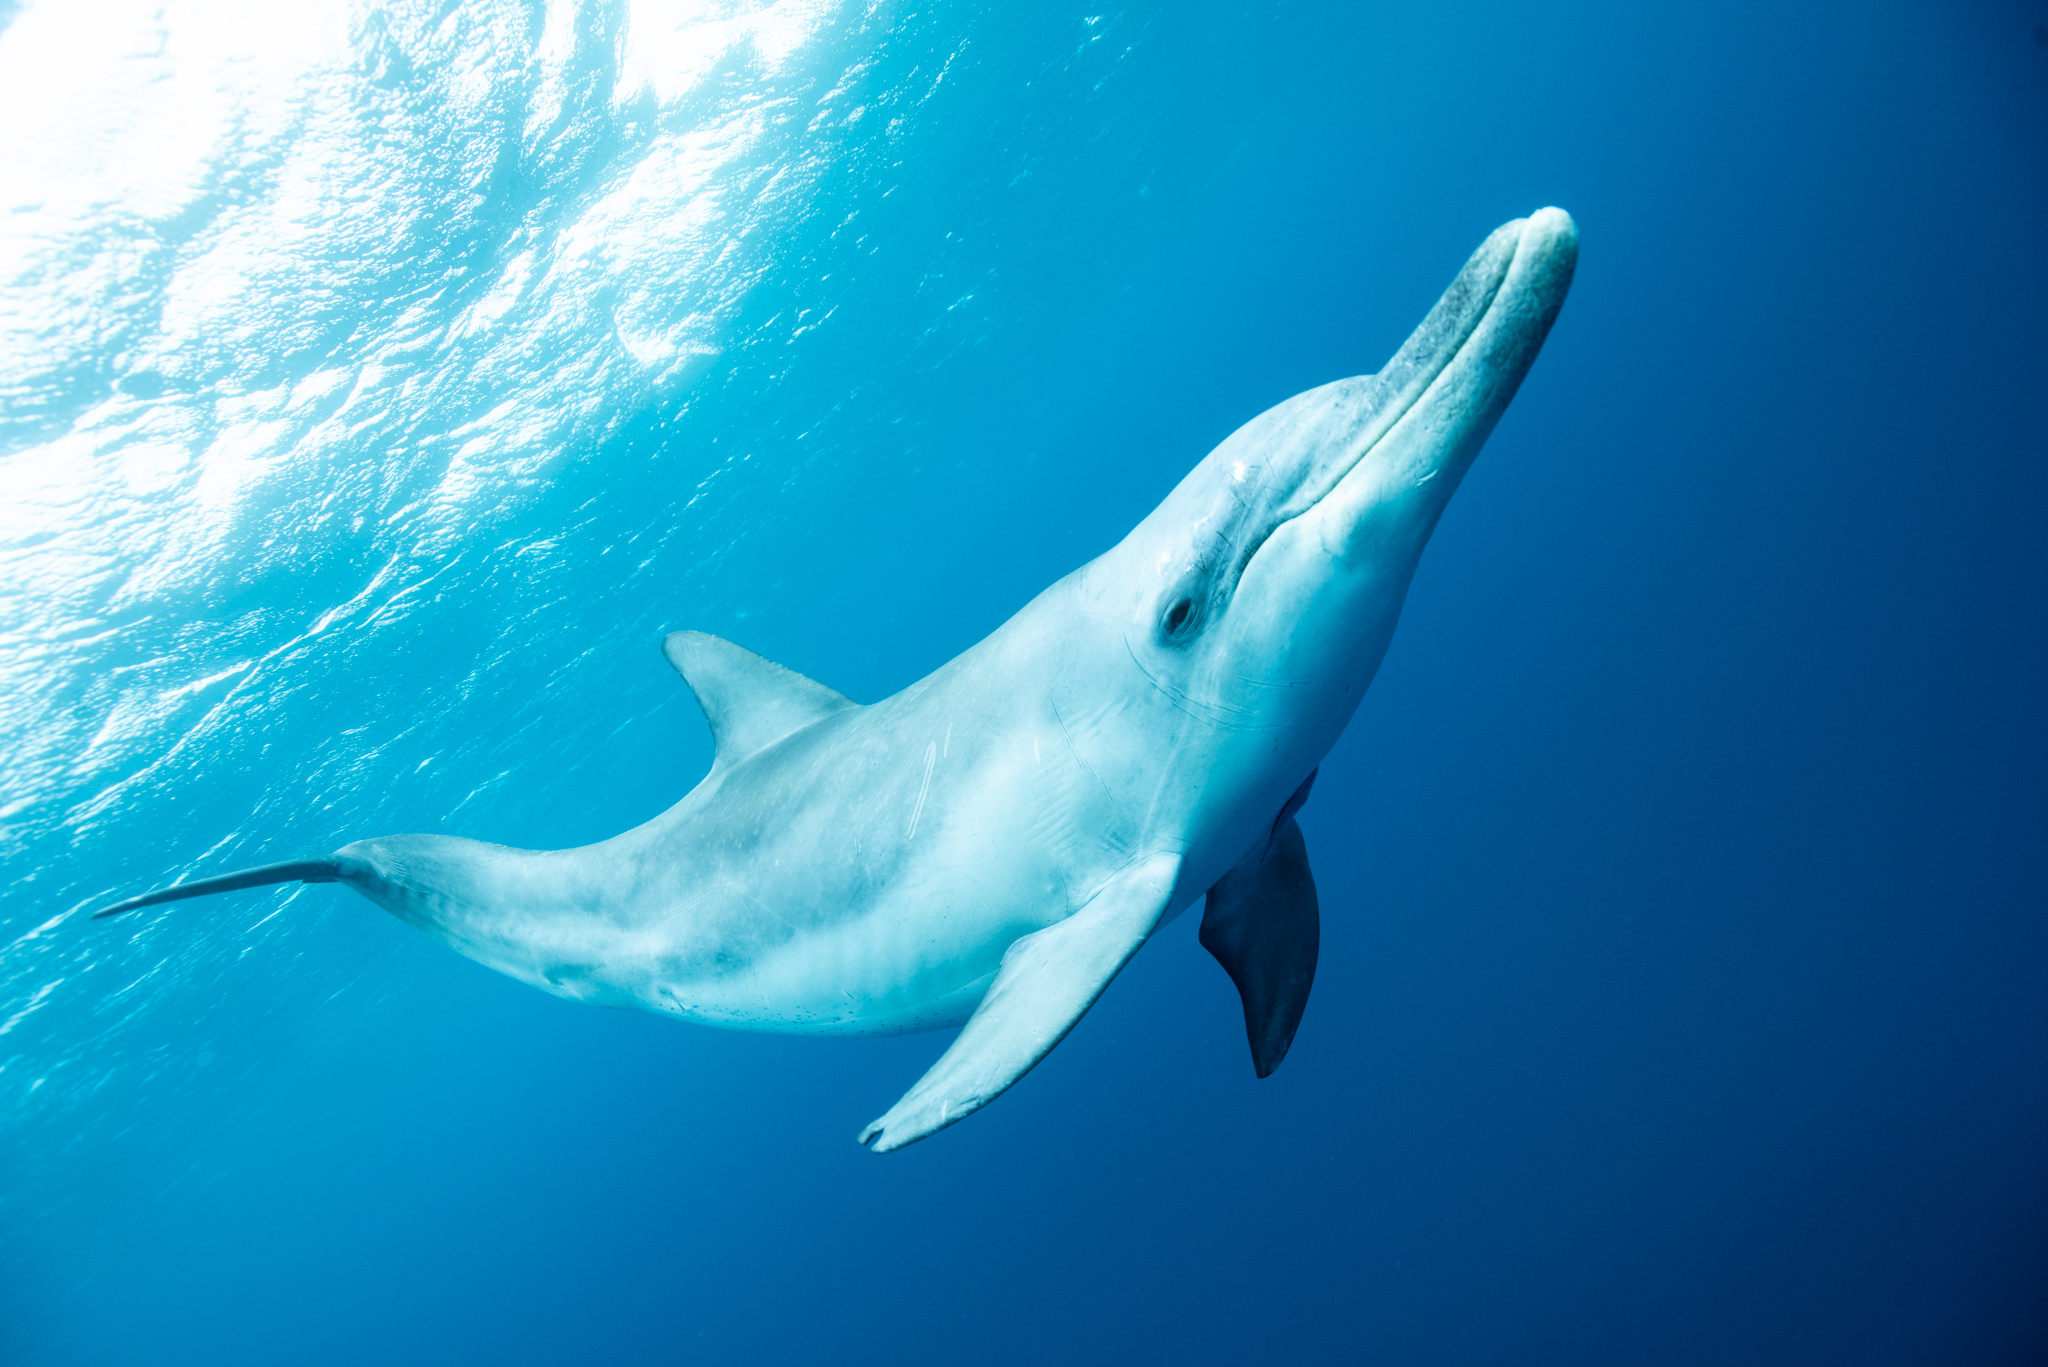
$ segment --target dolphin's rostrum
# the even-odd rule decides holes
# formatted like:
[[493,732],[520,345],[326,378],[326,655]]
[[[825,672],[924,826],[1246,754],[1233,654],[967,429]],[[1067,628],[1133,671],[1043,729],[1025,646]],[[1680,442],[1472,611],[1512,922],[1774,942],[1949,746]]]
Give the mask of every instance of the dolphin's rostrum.
[[1576,228],[1554,207],[1494,231],[1384,370],[1303,393],[1258,416],[1223,442],[1118,546],[1050,587],[984,641],[898,695],[867,707],[714,636],[677,631],[663,647],[704,708],[717,748],[711,773],[673,808],[639,828],[583,849],[529,852],[450,836],[404,835],[357,841],[327,857],[269,866],[152,892],[99,914],[268,883],[338,881],[470,957],[555,995],[742,1029],[835,1035],[965,1028],[927,1075],[859,1138],[879,1152],[904,1146],[962,1118],[1010,1087],[1064,1036],[1158,927],[1207,893],[1201,939],[1238,983],[1258,1074],[1276,1067],[1290,1044],[1313,980],[1319,927],[1315,890],[1295,812],[1382,660],[1419,556],[1442,510],[1536,356],[1568,290],[1576,258]]

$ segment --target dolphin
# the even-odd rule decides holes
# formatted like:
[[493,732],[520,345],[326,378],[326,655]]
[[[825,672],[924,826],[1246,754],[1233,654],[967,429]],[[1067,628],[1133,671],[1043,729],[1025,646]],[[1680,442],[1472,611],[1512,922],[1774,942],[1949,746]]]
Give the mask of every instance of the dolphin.
[[329,854],[172,886],[107,907],[99,917],[188,897],[282,882],[338,882],[472,959],[559,997],[745,1030],[851,1036],[965,1027],[917,1084],[857,1137],[877,1153],[901,1148],[963,1119],[1005,1091],[1062,1040],[1147,939],[1200,897],[1206,899],[1199,937],[1239,988],[1256,1073],[1270,1075],[1291,1046],[1317,967],[1319,907],[1297,814],[1386,651],[1419,557],[1450,497],[1529,369],[1562,305],[1576,266],[1577,230],[1566,212],[1549,207],[1492,232],[1385,369],[1290,397],[1228,436],[1117,546],[1052,585],[987,638],[899,694],[868,706],[713,635],[678,630],[662,646],[703,709],[716,746],[710,773],[672,808],[638,828],[584,848],[538,852],[431,833],[362,839]]

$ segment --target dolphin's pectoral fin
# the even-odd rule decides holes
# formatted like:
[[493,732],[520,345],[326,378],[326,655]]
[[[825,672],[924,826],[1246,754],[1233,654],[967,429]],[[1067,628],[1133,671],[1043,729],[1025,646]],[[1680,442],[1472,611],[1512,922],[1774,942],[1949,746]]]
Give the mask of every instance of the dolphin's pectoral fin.
[[825,686],[728,641],[702,632],[678,631],[664,638],[663,653],[694,693],[711,728],[715,747],[714,769],[726,767],[821,718],[859,705]]
[[1313,981],[1319,946],[1318,900],[1303,838],[1292,813],[1284,813],[1269,842],[1255,849],[1210,889],[1198,938],[1231,976],[1240,993],[1255,1069],[1260,1079],[1270,1075],[1285,1057],[1301,1018]]
[[994,982],[958,1038],[934,1066],[888,1113],[862,1130],[858,1140],[878,1153],[900,1148],[959,1121],[998,1096],[1039,1062],[1073,1027],[1152,932],[1166,909],[1182,863],[1179,854],[1160,854],[1125,869],[1070,919],[1016,940],[1006,952]]

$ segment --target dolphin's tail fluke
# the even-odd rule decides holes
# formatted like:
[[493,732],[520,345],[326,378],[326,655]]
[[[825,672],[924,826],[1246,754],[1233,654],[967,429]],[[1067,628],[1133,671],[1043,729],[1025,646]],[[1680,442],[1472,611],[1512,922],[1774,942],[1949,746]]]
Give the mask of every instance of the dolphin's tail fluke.
[[246,888],[294,881],[313,883],[338,881],[342,873],[342,860],[336,856],[324,858],[277,863],[174,886],[120,902],[95,914],[93,919],[102,919],[150,905]]

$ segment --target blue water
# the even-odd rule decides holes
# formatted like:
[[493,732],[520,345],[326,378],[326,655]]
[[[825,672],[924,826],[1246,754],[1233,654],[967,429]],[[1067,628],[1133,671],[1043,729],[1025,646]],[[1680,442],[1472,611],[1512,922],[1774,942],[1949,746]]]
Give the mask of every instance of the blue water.
[[[0,13],[0,851],[0,1359],[10,1364],[700,1362],[2038,1363],[2048,1356],[2048,536],[2048,2],[1749,5],[572,3],[333,7],[24,2]],[[1580,222],[1579,279],[1546,351],[1435,535],[1384,669],[1301,816],[1323,898],[1322,964],[1300,1036],[1276,1077],[1254,1081],[1233,989],[1182,919],[1145,950],[1045,1065],[971,1122],[887,1158],[853,1142],[946,1043],[735,1035],[565,1004],[482,970],[334,887],[258,891],[92,924],[91,909],[161,883],[417,829],[556,848],[608,836],[674,802],[709,765],[708,733],[655,645],[682,626],[721,633],[864,701],[919,679],[1131,526],[1227,431],[1291,392],[1379,365],[1491,227],[1550,202]]]

